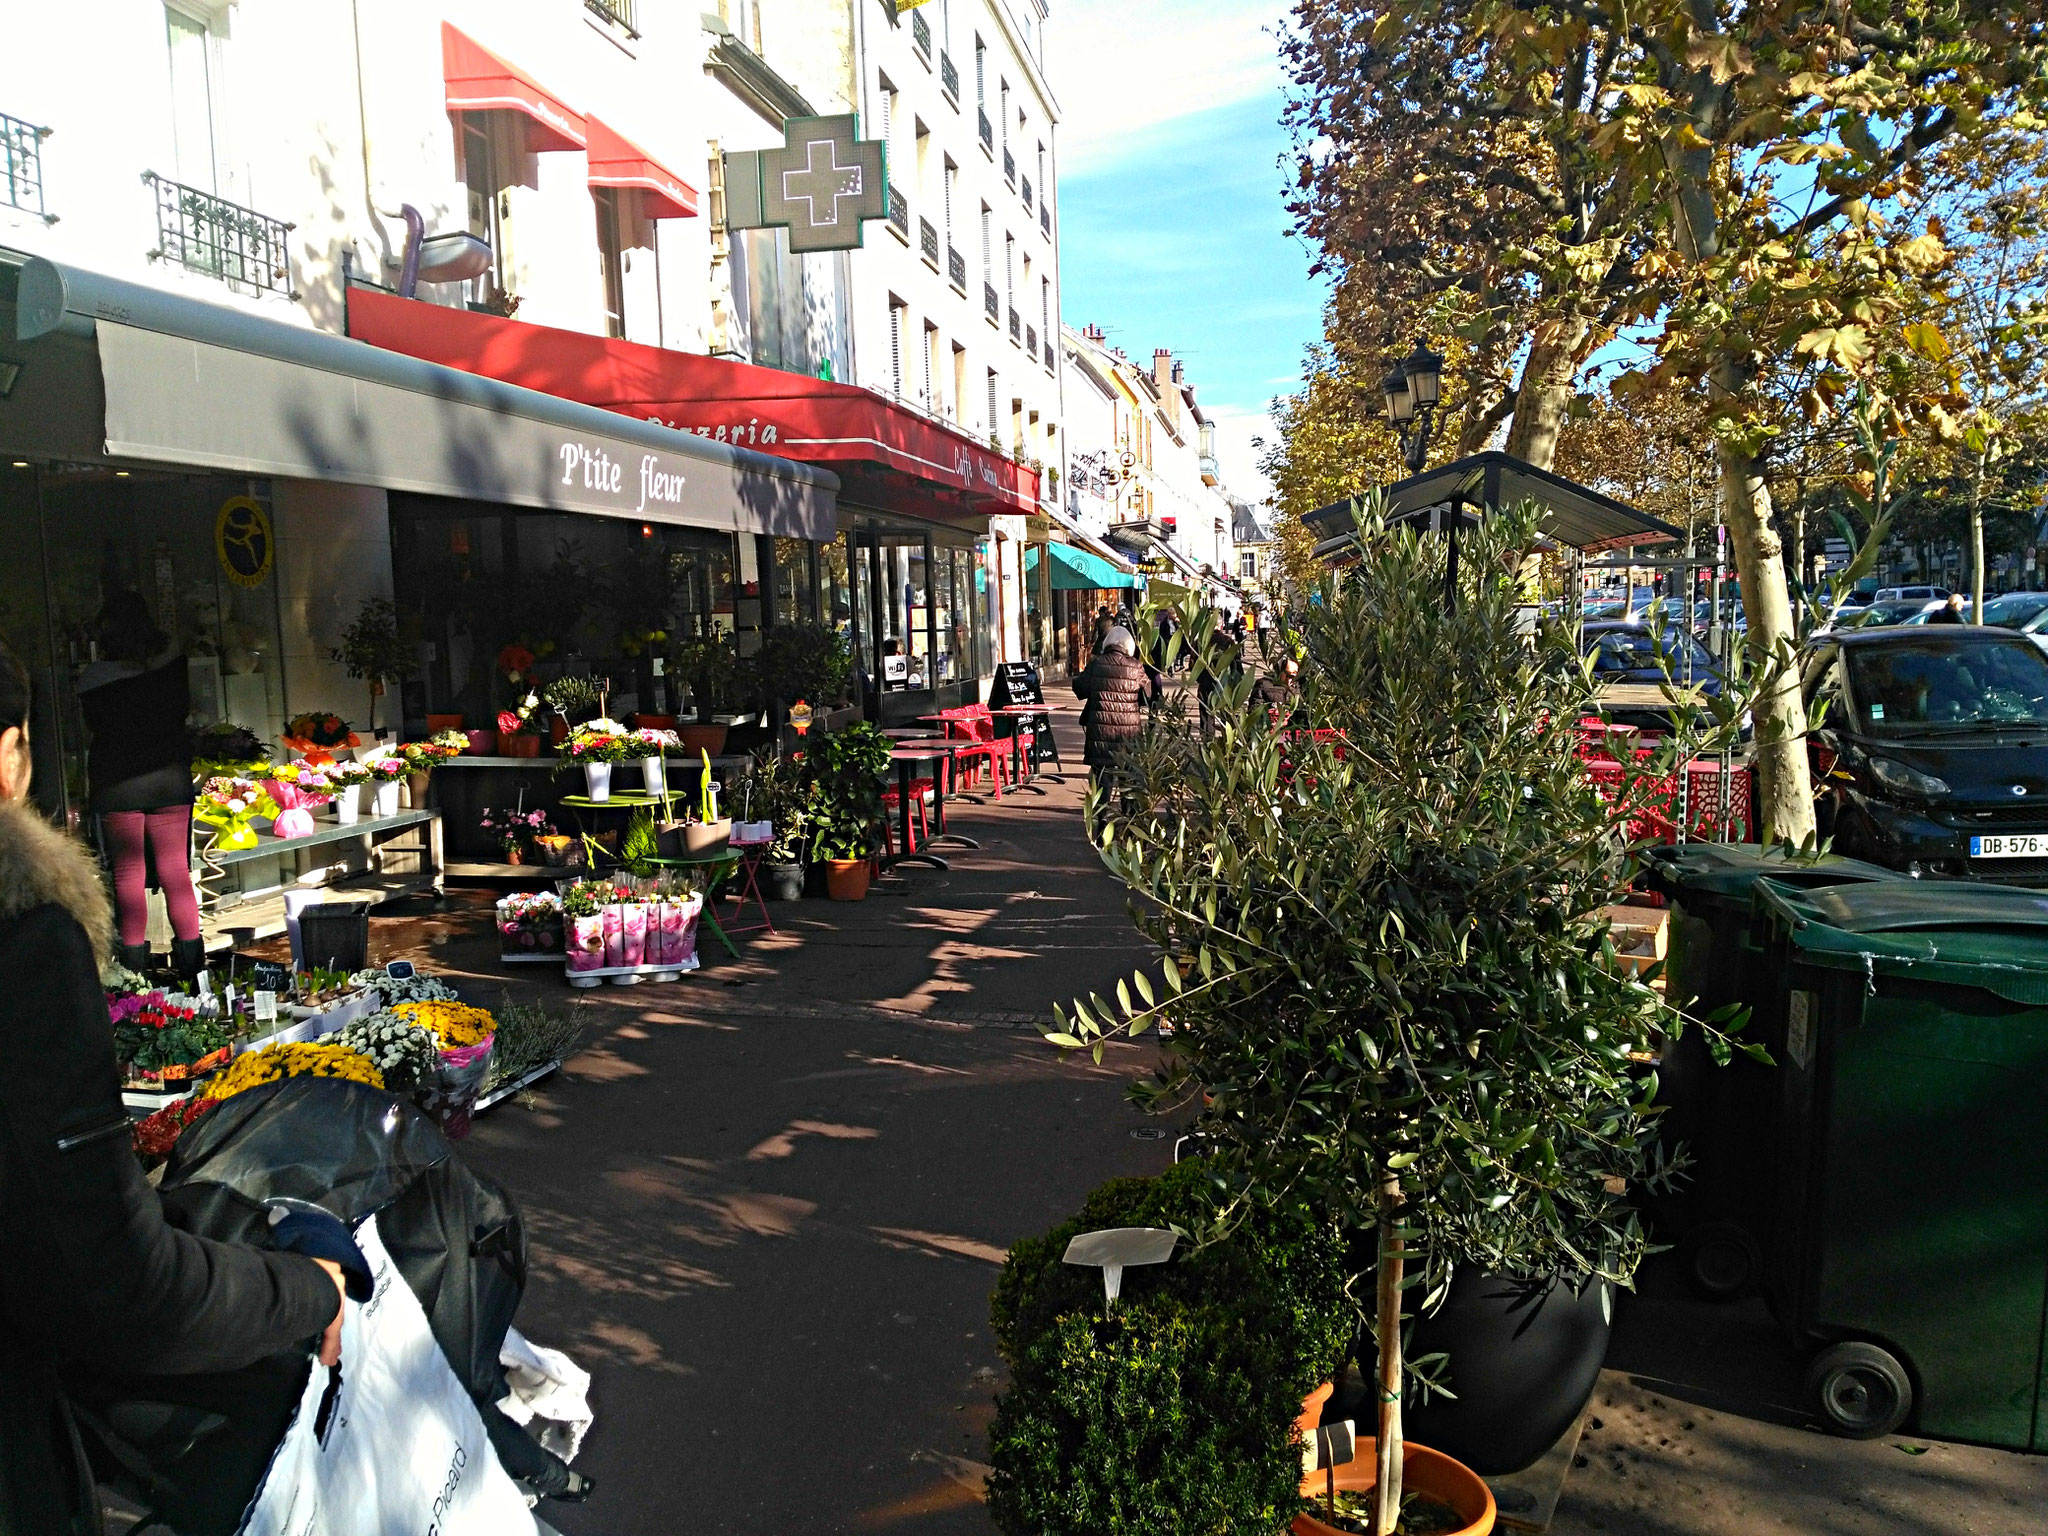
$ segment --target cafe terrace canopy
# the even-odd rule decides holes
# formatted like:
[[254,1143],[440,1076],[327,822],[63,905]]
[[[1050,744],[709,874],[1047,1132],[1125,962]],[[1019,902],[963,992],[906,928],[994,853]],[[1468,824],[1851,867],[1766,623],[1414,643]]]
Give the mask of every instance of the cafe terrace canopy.
[[866,389],[801,374],[435,305],[360,287],[349,290],[348,335],[395,352],[694,434],[723,444],[829,467],[841,478],[843,501],[970,528],[991,514],[1032,514],[1038,510],[1038,474],[963,434]]
[[[1468,525],[1488,511],[1533,499],[1541,509],[1539,532],[1554,543],[1585,553],[1671,541],[1681,537],[1678,529],[1602,493],[1500,451],[1488,451],[1452,462],[1384,487],[1387,521],[1438,530]],[[1357,528],[1354,500],[1345,500],[1306,514],[1303,520],[1320,536],[1314,554],[1325,560],[1341,558],[1354,546]]]

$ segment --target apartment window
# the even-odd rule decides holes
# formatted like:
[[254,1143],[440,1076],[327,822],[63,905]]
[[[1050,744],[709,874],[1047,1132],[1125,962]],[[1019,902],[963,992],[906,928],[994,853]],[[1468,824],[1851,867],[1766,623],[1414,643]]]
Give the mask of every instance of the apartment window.
[[1002,81],[999,88],[1001,135],[1001,142],[1006,148],[1008,143],[1011,93],[1007,81]]
[[219,193],[216,103],[220,62],[217,39],[206,21],[169,5],[165,9],[169,55],[174,148],[178,179],[189,187]]
[[901,400],[904,394],[903,335],[907,319],[907,307],[903,302],[892,297],[889,307],[890,323],[890,357],[892,392],[894,398]]
[[1041,330],[1050,345],[1053,335],[1051,321],[1050,278],[1041,278]]
[[935,392],[940,343],[939,329],[928,321],[924,328],[924,344],[922,356],[922,383],[921,398],[925,408],[935,413],[939,410],[939,402]]
[[880,139],[884,146],[885,164],[888,156],[888,150],[893,141],[893,124],[897,92],[887,76],[879,77],[878,104],[880,124]]
[[968,367],[966,349],[956,342],[952,347],[953,375],[949,417],[957,423],[964,426],[964,410],[968,377]]
[[717,11],[720,19],[758,55],[763,55],[761,0],[718,0]]
[[1005,279],[1004,288],[1006,304],[1014,306],[1015,288],[1015,260],[1016,242],[1014,236],[1006,233],[1004,245],[1005,254],[1004,275]]
[[953,206],[958,174],[958,165],[948,157],[943,163],[943,224],[946,240],[949,247],[953,244],[954,234]]
[[1256,554],[1244,553],[1239,556],[1239,576],[1244,579],[1256,580],[1258,575]]
[[985,203],[980,210],[982,267],[985,282],[992,282],[993,272],[993,248],[992,211]]
[[500,120],[507,115],[495,112],[469,112],[459,116],[464,180],[467,191],[469,231],[486,241],[493,253],[493,287],[501,295],[512,291],[510,178],[499,167],[515,164],[519,149],[513,137],[520,130],[509,127]]
[[595,208],[598,250],[602,276],[607,335],[616,338],[625,337],[623,277],[623,245],[618,190],[607,187],[591,188]]

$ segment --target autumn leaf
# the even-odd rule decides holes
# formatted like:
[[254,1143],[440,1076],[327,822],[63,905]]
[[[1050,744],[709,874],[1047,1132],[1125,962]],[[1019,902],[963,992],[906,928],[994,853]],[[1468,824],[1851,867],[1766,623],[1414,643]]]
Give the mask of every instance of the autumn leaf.
[[1949,356],[1950,348],[1939,327],[1930,322],[1920,321],[1909,324],[1903,328],[1902,337],[1908,347],[1917,355],[1931,362],[1941,363]]
[[1852,324],[1809,331],[1799,337],[1794,346],[1795,354],[1811,356],[1849,369],[1868,361],[1871,356],[1871,349],[1867,332],[1862,326]]

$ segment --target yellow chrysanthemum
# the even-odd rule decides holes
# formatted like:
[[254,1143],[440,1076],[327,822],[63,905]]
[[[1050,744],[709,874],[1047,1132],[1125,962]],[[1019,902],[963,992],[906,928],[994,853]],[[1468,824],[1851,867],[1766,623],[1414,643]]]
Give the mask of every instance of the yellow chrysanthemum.
[[397,1004],[393,1011],[413,1023],[430,1030],[436,1035],[444,1051],[479,1045],[496,1031],[495,1019],[487,1010],[458,1002],[437,1000]]
[[237,1057],[224,1072],[215,1077],[204,1092],[207,1099],[222,1100],[261,1084],[296,1075],[311,1075],[359,1082],[380,1089],[384,1087],[383,1078],[369,1058],[357,1051],[336,1045],[309,1043],[273,1044]]

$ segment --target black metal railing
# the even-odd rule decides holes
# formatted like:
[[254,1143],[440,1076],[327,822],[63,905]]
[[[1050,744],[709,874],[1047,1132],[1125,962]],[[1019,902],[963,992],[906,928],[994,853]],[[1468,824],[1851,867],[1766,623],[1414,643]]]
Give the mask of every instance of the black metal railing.
[[967,265],[963,254],[949,245],[947,251],[947,271],[949,280],[952,286],[964,294],[967,286]]
[[913,47],[929,65],[932,49],[932,36],[929,22],[920,11],[912,11]]
[[156,204],[158,247],[151,255],[236,286],[266,292],[292,294],[288,236],[294,225],[147,171],[142,179],[152,187]]
[[1044,359],[1046,368],[1050,372],[1057,372],[1057,350],[1050,336],[1048,336],[1045,347]]
[[1025,329],[1025,348],[1028,353],[1035,358],[1039,355],[1037,327],[1028,325]]
[[940,72],[942,88],[957,109],[959,100],[960,82],[957,69],[949,54],[942,51],[940,55]]
[[1022,343],[1022,322],[1020,313],[1013,306],[1008,309],[1008,331],[1010,339],[1014,342]]
[[637,0],[585,0],[585,6],[589,11],[614,23],[626,32],[629,37],[637,39],[641,35],[637,25]]
[[1052,214],[1050,202],[1042,202],[1040,206],[1040,221],[1042,232],[1049,238],[1052,233]]
[[980,142],[985,151],[992,153],[994,140],[993,126],[985,111],[978,108],[978,131]]
[[927,219],[920,218],[919,223],[920,250],[924,260],[937,270],[940,263],[940,243],[937,228]]
[[985,281],[984,286],[984,304],[986,316],[989,320],[999,322],[1001,310],[1000,296],[993,284]]
[[0,113],[0,202],[53,222],[45,207],[40,142],[52,131]]
[[1023,205],[1027,213],[1032,212],[1034,204],[1033,189],[1030,178],[1026,175],[1021,182],[1021,194]]
[[1005,147],[1002,152],[1002,161],[1006,183],[1012,188],[1016,187],[1017,178],[1015,158],[1012,151]]
[[888,222],[907,240],[909,236],[909,211],[907,198],[896,186],[890,186],[887,190],[888,208]]

